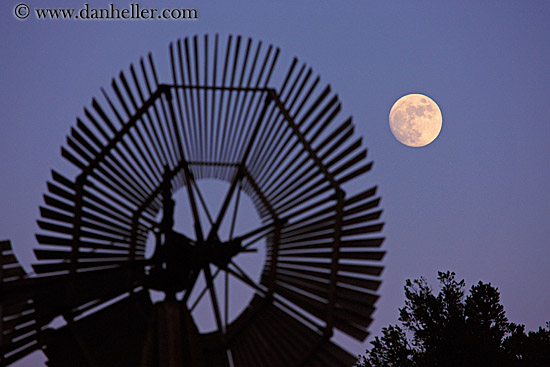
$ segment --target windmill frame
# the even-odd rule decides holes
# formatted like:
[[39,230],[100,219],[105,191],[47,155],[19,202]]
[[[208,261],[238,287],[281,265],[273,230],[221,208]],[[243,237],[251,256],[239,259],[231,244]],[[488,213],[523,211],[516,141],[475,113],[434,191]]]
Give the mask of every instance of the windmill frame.
[[[263,223],[238,239],[251,245],[264,237],[267,245],[267,259],[259,285],[234,264],[230,273],[257,292],[249,307],[231,325],[223,324],[212,280],[210,265],[203,269],[210,290],[218,331],[201,336],[206,349],[216,356],[207,363],[240,366],[253,365],[350,365],[356,359],[331,341],[335,328],[359,340],[366,339],[383,268],[377,264],[385,254],[378,249],[384,239],[374,235],[382,230],[376,186],[349,197],[342,186],[371,170],[361,138],[351,141],[354,130],[350,117],[337,125],[335,121],[342,108],[329,85],[317,93],[319,78],[312,78],[312,70],[294,59],[278,90],[269,85],[280,51],[234,37],[227,38],[225,57],[218,66],[219,37],[215,37],[213,49],[206,35],[201,46],[197,36],[170,45],[171,83],[160,83],[152,56],[139,62],[140,75],[132,64],[129,78],[122,72],[110,83],[116,99],[102,89],[109,111],[93,99],[91,109],[84,108],[85,119],[78,118],[60,154],[81,172],[72,180],[54,170],[41,209],[39,245],[35,252],[39,262],[33,266],[39,277],[10,278],[11,293],[2,297],[2,304],[11,302],[18,291],[25,303],[37,307],[32,346],[37,347],[51,342],[39,336],[53,318],[61,314],[89,366],[97,359],[78,327],[81,318],[124,293],[147,309],[144,299],[147,234],[159,226],[156,216],[162,208],[162,186],[168,181],[173,191],[185,186],[191,199],[193,216],[197,219],[197,203],[203,201],[196,180],[214,178],[230,182],[230,188],[205,240],[215,237],[235,192],[243,190],[252,200]],[[15,355],[12,341],[2,341],[3,355],[0,365],[9,365]],[[258,327],[277,319],[286,320],[285,325],[276,327],[273,336]],[[273,354],[276,343],[290,354],[284,357]],[[291,353],[289,347],[300,339],[304,346]],[[196,237],[204,235],[199,224],[195,223]],[[183,303],[187,303],[193,287],[184,294]],[[274,341],[276,337],[290,338],[287,343]],[[228,348],[234,352],[230,358],[223,357]]]

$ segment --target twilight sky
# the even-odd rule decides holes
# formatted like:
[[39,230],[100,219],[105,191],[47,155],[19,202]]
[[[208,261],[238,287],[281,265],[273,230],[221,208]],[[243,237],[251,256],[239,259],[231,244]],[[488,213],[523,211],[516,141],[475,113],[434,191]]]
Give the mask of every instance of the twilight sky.
[[[171,41],[196,34],[242,35],[281,47],[282,70],[294,55],[309,65],[341,98],[345,116],[353,115],[357,135],[363,136],[374,166],[363,185],[367,187],[378,184],[382,200],[386,257],[381,295],[371,328],[372,335],[378,335],[382,327],[397,321],[399,307],[403,304],[403,286],[406,278],[426,277],[435,287],[437,270],[453,270],[470,285],[481,279],[498,287],[509,319],[532,330],[550,320],[550,265],[550,143],[550,119],[548,109],[550,90],[550,3],[546,1],[469,1],[463,2],[419,1],[362,1],[343,5],[339,2],[288,1],[247,3],[234,0],[230,6],[223,1],[196,2],[188,1],[141,2],[141,7],[195,7],[199,13],[199,20],[134,20],[118,21],[38,20],[32,15],[25,21],[17,20],[12,13],[19,1],[9,0],[0,4],[0,239],[10,239],[21,262],[30,270],[38,210],[51,168],[71,173],[60,154],[60,145],[82,111],[112,78],[151,50],[159,69],[167,68],[168,46]],[[443,128],[438,138],[425,148],[409,148],[394,140],[388,125],[388,112],[395,100],[408,93],[424,93],[436,101],[443,112]],[[67,2],[26,1],[31,8],[61,6]],[[365,345],[342,341],[353,354],[363,353]],[[116,7],[124,8],[129,2],[115,1]],[[31,357],[25,362],[29,367],[37,364]],[[79,9],[85,2],[75,1],[72,6]],[[93,6],[106,6],[108,2],[97,2]]]

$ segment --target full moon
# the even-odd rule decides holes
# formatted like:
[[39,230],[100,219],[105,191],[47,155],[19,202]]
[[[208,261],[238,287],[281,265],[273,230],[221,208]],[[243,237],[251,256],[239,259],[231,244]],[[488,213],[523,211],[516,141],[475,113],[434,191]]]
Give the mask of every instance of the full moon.
[[410,94],[402,97],[395,102],[390,111],[389,118],[389,124],[392,132],[396,139],[405,145],[412,147],[422,147],[428,145],[439,135],[442,125],[442,115],[438,106],[433,100],[426,96],[421,94]]

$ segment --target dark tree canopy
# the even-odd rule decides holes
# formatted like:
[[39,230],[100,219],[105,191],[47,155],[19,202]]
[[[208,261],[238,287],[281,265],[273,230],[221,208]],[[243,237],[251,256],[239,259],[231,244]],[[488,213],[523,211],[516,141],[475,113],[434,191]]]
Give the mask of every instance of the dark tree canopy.
[[371,342],[372,346],[356,365],[360,367],[434,367],[438,366],[453,367],[474,367],[478,366],[491,367],[524,367],[550,366],[550,323],[536,331],[526,334],[524,326],[508,323],[498,290],[489,283],[479,282],[470,288],[469,294],[465,295],[465,281],[456,281],[454,272],[439,272],[438,277],[441,287],[439,293],[435,295],[425,279],[407,280],[405,287],[405,306],[399,310],[401,326],[391,325],[382,329],[382,335]]

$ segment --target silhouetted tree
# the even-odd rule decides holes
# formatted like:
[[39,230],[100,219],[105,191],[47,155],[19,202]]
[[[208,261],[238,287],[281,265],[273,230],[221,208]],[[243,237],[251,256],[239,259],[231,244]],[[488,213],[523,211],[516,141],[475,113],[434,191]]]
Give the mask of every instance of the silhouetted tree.
[[517,363],[513,366],[525,367],[536,366],[550,366],[550,322],[546,322],[546,328],[540,327],[537,332],[531,331],[526,335],[524,325],[510,324],[510,329],[511,333],[504,341],[504,347],[509,356]]
[[399,367],[412,367],[417,365],[413,361],[413,355],[415,352],[410,346],[405,334],[399,326],[393,326],[392,325],[382,329],[383,336],[381,338],[377,337],[370,343],[374,345],[370,352],[368,352],[368,358],[363,357],[363,364],[358,364],[358,366],[376,366]]
[[372,347],[356,366],[361,367],[432,367],[441,366],[450,367],[475,366],[523,367],[550,366],[550,324],[536,332],[525,334],[524,326],[509,323],[506,317],[504,308],[500,303],[500,295],[497,288],[482,282],[472,286],[467,297],[464,292],[465,280],[457,281],[453,272],[438,272],[438,279],[442,288],[436,296],[425,279],[407,280],[405,287],[405,306],[401,308],[399,320],[403,327],[392,325],[382,329],[382,335],[371,342]]

